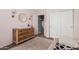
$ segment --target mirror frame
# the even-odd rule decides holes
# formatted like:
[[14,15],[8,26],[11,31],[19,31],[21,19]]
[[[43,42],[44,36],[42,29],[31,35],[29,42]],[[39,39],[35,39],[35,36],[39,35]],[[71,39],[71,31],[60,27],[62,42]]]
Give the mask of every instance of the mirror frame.
[[[18,16],[18,17],[21,23],[22,22],[26,22],[27,21],[27,17],[26,14],[22,13],[21,12]],[[23,20],[24,19],[26,20]]]

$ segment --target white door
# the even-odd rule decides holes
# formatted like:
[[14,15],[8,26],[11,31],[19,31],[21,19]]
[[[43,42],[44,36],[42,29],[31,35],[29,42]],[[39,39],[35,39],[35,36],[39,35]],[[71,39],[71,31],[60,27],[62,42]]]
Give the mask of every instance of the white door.
[[73,35],[73,31],[74,27],[73,22],[73,11],[72,10],[68,11],[58,12],[50,14],[50,37],[59,38],[59,42],[65,44],[65,45],[74,46],[75,44],[75,40],[72,38],[74,38]]
[[61,28],[60,24],[61,20],[60,19],[60,14],[58,13],[53,13],[51,14],[50,15],[50,37],[53,38],[59,38],[61,33],[60,26]]

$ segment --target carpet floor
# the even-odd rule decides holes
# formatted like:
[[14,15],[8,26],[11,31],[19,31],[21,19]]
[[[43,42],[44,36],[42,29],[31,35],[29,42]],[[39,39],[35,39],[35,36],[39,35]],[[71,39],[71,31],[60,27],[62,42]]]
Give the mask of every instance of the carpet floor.
[[9,49],[10,50],[47,50],[53,41],[54,40],[44,38],[42,37],[36,37],[28,41],[16,46]]

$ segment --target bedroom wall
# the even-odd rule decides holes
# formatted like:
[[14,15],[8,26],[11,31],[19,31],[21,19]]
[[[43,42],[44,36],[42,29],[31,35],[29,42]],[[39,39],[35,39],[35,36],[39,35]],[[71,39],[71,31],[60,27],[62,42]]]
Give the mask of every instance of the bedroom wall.
[[[8,45],[12,43],[12,29],[15,28],[24,28],[24,27],[28,28],[27,24],[28,24],[28,22],[26,23],[21,23],[18,19],[19,12],[20,13],[24,13],[28,15],[28,16],[33,15],[34,16],[33,21],[34,19],[33,23],[34,21],[33,26],[35,26],[36,30],[35,28],[35,34],[38,34],[38,25],[36,25],[38,21],[38,19],[37,21],[38,17],[37,19],[38,15],[44,14],[45,16],[44,27],[45,31],[44,29],[44,35],[47,37],[49,37],[49,31],[50,29],[49,28],[50,24],[49,26],[49,21],[50,17],[49,14],[54,12],[58,12],[60,10],[31,10],[33,9],[29,10],[30,9],[24,10],[18,10],[17,8],[15,18],[13,18],[11,17],[12,13],[11,14],[12,10],[7,10],[9,9],[5,10],[7,9],[3,10],[5,9],[0,9],[0,48],[4,46]],[[79,42],[79,10],[74,10],[74,25],[75,23],[74,28],[75,26],[74,31],[74,35],[75,39]],[[64,11],[66,11],[65,9]],[[63,10],[62,9],[62,11],[63,11]]]
[[34,14],[33,15],[33,21],[34,33],[36,36],[38,33],[38,16]]
[[18,20],[18,17],[19,13],[24,13],[28,15],[26,16],[29,16],[33,13],[29,10],[18,10],[17,8],[16,13],[14,18],[11,17],[12,13],[12,10],[6,9],[0,9],[0,48],[4,46],[8,45],[12,43],[12,29],[15,28],[28,28],[27,24],[28,24],[28,20],[27,23],[22,23]]
[[79,45],[79,9],[75,9],[74,12],[74,36],[77,41],[78,47]]
[[50,35],[49,34],[49,29],[50,31],[49,27],[50,28],[49,22],[50,18],[49,13],[48,11],[50,10],[45,10],[45,17],[44,26],[44,30],[45,28],[44,33],[45,37],[49,37]]

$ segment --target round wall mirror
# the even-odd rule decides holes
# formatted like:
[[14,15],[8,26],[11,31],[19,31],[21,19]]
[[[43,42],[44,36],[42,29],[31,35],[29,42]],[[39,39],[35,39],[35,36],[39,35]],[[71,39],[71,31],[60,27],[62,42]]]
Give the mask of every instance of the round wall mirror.
[[20,15],[19,13],[19,20],[22,22],[26,22],[27,21],[27,17],[26,14],[21,13]]

